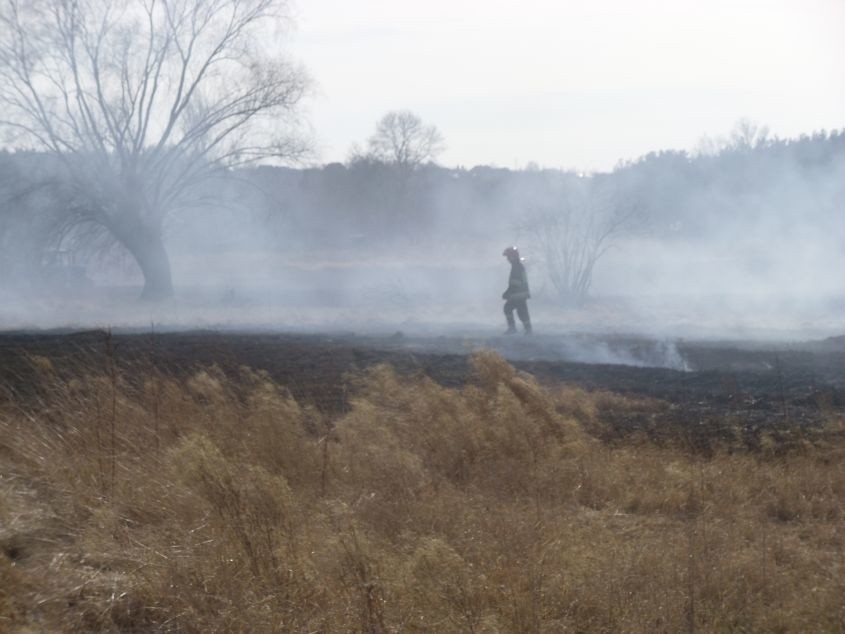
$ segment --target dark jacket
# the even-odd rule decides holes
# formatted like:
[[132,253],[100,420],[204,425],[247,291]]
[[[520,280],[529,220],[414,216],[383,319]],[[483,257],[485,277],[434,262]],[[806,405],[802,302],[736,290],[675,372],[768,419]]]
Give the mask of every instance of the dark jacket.
[[509,280],[509,285],[506,291],[503,293],[502,298],[506,300],[513,300],[518,301],[530,299],[530,292],[525,268],[521,261],[516,261],[511,263],[511,270]]

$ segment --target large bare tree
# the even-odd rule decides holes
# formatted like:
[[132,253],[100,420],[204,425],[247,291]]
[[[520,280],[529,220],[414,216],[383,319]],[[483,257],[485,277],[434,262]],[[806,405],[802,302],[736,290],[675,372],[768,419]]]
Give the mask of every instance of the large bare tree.
[[304,70],[270,50],[284,30],[287,13],[286,0],[5,0],[0,11],[0,122],[13,146],[44,150],[55,159],[64,211],[61,231],[98,230],[119,242],[132,254],[144,276],[143,298],[158,299],[173,293],[170,263],[163,241],[164,220],[175,211],[198,204],[203,183],[220,170],[271,157],[298,158],[308,147],[299,133],[297,109],[309,85]]

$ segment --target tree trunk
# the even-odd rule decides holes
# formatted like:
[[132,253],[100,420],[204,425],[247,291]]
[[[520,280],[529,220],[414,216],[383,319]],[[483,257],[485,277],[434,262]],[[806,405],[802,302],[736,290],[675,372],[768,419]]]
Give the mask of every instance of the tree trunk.
[[141,299],[147,301],[157,301],[171,298],[174,294],[172,280],[171,268],[168,255],[165,249],[161,236],[157,236],[155,239],[145,244],[140,252],[135,254],[136,258],[144,276],[145,283],[141,295]]
[[131,223],[130,227],[124,226],[113,232],[119,241],[125,246],[135,259],[144,277],[144,286],[140,299],[146,301],[159,301],[173,297],[173,289],[171,269],[168,255],[166,251],[160,229],[143,226],[142,222]]

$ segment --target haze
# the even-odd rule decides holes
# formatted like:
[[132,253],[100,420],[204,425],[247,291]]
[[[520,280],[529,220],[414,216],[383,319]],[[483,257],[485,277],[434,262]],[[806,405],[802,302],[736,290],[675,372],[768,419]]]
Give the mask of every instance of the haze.
[[293,52],[307,64],[320,89],[310,110],[325,162],[344,160],[351,144],[365,139],[381,112],[409,107],[440,128],[449,144],[440,161],[447,165],[493,164],[514,169],[533,161],[543,166],[602,171],[658,148],[694,149],[703,135],[722,134],[741,116],[767,124],[775,136],[790,137],[820,129],[839,129],[845,122],[845,82],[841,79],[845,61],[845,3],[838,0],[684,0],[662,1],[597,0],[590,2],[435,0],[424,2],[312,0],[299,2]]
[[[538,334],[597,332],[679,337],[812,338],[845,333],[845,291],[839,273],[845,266],[845,37],[845,3],[831,0],[756,2],[425,2],[303,0],[291,10],[288,0],[88,0],[76,3],[10,0],[0,9],[0,328],[91,327],[257,327],[278,330],[431,333],[497,337],[504,329],[502,295],[510,267],[501,256],[504,246],[518,244],[530,278],[532,320]],[[667,346],[666,365],[681,367]]]

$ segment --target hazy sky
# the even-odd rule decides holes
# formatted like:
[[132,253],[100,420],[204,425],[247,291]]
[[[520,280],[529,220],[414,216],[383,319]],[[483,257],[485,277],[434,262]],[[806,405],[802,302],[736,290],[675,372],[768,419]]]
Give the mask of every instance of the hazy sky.
[[695,148],[702,136],[725,134],[741,116],[769,126],[773,133],[784,136],[845,126],[845,0],[348,0],[298,0],[295,8],[297,28],[289,50],[307,66],[317,83],[318,93],[310,107],[310,118],[319,138],[322,162],[345,160],[351,143],[364,141],[386,110],[408,108],[440,128],[449,147],[440,160],[447,165],[494,164],[510,168],[534,161],[544,166],[583,169],[609,169],[619,160],[663,148]]

